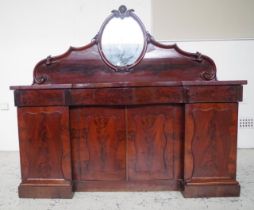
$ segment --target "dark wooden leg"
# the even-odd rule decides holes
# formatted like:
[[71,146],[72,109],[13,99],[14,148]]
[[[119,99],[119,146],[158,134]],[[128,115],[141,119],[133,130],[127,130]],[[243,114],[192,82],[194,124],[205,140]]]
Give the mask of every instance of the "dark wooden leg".
[[238,103],[201,103],[199,104],[187,104],[185,108],[185,132],[184,165],[184,173],[183,196],[186,197],[217,197],[240,196],[240,186],[236,179],[236,163],[237,141],[237,117]]
[[19,197],[24,198],[70,198],[73,196],[72,187],[71,164],[69,132],[69,110],[65,107],[26,107],[22,108],[18,108],[20,150],[22,182],[19,187]]

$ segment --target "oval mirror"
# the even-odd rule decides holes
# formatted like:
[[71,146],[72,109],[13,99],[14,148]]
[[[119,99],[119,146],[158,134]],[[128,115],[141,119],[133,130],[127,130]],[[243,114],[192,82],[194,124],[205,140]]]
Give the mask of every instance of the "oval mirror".
[[[145,40],[145,31],[142,24],[136,16],[132,12],[132,10],[128,10],[120,7],[118,11],[113,11],[113,15],[110,16],[104,23],[100,33],[100,50],[103,58],[106,63],[110,66],[116,70],[129,69],[138,63],[142,57],[144,51],[146,47]],[[118,12],[118,16],[116,13]]]

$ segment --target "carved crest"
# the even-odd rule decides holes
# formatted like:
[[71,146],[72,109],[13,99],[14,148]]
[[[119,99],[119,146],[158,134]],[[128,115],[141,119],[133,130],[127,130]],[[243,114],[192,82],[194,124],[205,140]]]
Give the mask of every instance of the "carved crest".
[[127,7],[125,5],[121,5],[118,9],[119,10],[112,10],[112,12],[115,17],[123,19],[124,18],[130,16],[131,13],[135,11],[132,9],[127,10]]

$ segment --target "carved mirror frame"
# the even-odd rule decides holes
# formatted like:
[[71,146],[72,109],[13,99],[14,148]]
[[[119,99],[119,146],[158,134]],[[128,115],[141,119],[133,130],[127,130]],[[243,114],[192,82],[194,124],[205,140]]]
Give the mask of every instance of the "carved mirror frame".
[[[146,52],[147,46],[147,40],[148,36],[144,25],[137,15],[134,14],[134,10],[132,9],[127,10],[126,6],[122,5],[121,5],[118,10],[112,10],[112,14],[107,17],[103,23],[96,37],[96,38],[98,45],[98,50],[102,59],[105,63],[108,66],[112,69],[118,72],[120,71],[125,72],[131,71],[143,58]],[[107,58],[104,52],[103,53],[102,40],[103,33],[105,28],[108,24],[113,18],[119,18],[123,19],[127,17],[130,17],[134,19],[134,21],[136,21],[140,28],[143,34],[144,39],[143,48],[138,58],[131,64],[123,66],[117,66],[111,63]]]

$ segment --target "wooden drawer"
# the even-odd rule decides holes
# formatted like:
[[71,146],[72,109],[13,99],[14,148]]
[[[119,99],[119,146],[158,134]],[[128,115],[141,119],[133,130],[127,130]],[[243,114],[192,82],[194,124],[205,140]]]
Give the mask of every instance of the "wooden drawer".
[[186,103],[201,102],[233,102],[242,101],[242,86],[193,86],[189,87],[185,87],[186,93]]
[[20,107],[23,106],[52,106],[65,105],[65,91],[63,90],[16,90],[15,93],[15,105]]
[[183,90],[181,87],[143,87],[141,88],[109,88],[87,89],[73,89],[69,91],[69,105],[126,105],[147,104],[152,104],[175,103],[184,103]]

